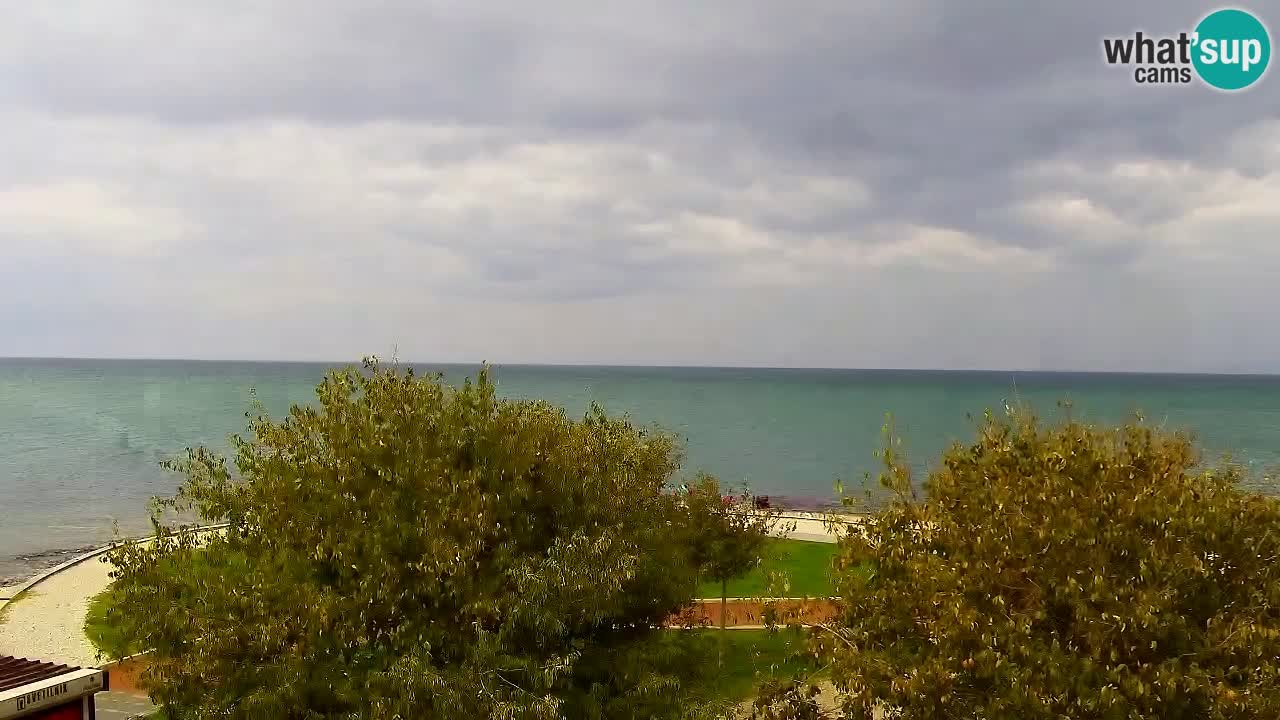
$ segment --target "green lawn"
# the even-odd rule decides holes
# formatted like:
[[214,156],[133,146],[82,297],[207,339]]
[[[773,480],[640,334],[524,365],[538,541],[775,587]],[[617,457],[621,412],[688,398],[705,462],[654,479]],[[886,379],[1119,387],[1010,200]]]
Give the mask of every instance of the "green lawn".
[[108,610],[117,603],[117,596],[114,589],[110,587],[91,599],[87,610],[84,631],[86,636],[94,647],[110,658],[122,657],[139,652],[140,648],[130,647],[119,628],[108,621]]
[[[196,550],[186,555],[165,558],[160,566],[163,571],[183,580],[179,590],[188,597],[183,601],[189,604],[193,603],[192,597],[198,597],[206,587],[237,583],[236,578],[245,572],[248,565],[246,559],[239,555],[234,556],[224,564],[217,565],[211,564],[206,553]],[[121,618],[111,616],[111,611],[122,602],[122,593],[113,585],[89,601],[84,628],[85,635],[95,647],[109,657],[121,657],[144,651],[146,647],[136,647],[125,639],[125,629],[118,624]]]
[[[830,567],[837,548],[836,544],[784,539],[774,539],[769,542],[763,563],[749,573],[728,583],[727,597],[820,597],[831,595]],[[719,582],[703,582],[698,589],[698,598],[721,598],[721,589]],[[771,577],[784,576],[789,586],[785,590],[781,587],[769,588],[769,581]]]
[[727,696],[746,697],[766,678],[781,678],[814,670],[813,656],[809,654],[805,647],[808,632],[800,628],[782,628],[775,630],[724,630],[724,667],[717,684]]
[[[711,679],[715,696],[732,701],[739,701],[752,697],[762,682],[771,678],[784,678],[817,671],[813,656],[806,651],[807,630],[799,628],[780,628],[776,630],[729,630],[723,632],[725,645],[723,664]],[[690,632],[720,632],[695,630]]]

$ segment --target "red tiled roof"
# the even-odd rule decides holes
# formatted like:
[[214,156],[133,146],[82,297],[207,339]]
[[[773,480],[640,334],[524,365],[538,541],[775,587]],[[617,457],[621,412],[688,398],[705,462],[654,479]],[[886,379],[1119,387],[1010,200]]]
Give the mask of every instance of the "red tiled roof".
[[0,692],[16,688],[29,683],[50,679],[80,669],[62,664],[57,664],[7,656],[0,656]]

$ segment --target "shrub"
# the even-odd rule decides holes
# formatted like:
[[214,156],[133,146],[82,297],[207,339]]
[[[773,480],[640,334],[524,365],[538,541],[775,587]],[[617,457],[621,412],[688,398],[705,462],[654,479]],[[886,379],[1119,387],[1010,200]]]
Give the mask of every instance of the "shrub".
[[1111,431],[1071,422],[1049,427],[1016,412],[1008,419],[987,418],[974,445],[952,447],[924,485],[924,498],[913,497],[910,475],[891,443],[882,478],[896,498],[867,521],[863,534],[844,540],[839,564],[848,570],[869,561],[875,569],[869,580],[846,570],[837,584],[844,611],[823,641],[849,718],[870,718],[877,707],[901,718],[1105,718],[1200,719],[1280,717],[1280,507],[1275,499],[1242,492],[1238,470],[1202,468],[1189,438],[1134,424]]
[[184,529],[160,526],[156,543],[122,545],[109,558],[118,566],[114,617],[128,646],[154,648],[153,663],[143,681],[172,718],[502,718],[685,717],[699,712],[681,696],[681,687],[707,664],[695,647],[674,646],[658,627],[692,599],[698,569],[682,539],[694,531],[694,518],[663,488],[679,465],[677,446],[666,434],[646,432],[594,409],[580,421],[543,402],[498,400],[487,370],[461,388],[369,363],[366,370],[331,373],[318,388],[318,407],[294,407],[282,422],[253,418],[250,439],[234,438],[236,477],[214,453],[197,448],[173,466],[187,477],[170,508],[230,524],[225,534],[200,539]]

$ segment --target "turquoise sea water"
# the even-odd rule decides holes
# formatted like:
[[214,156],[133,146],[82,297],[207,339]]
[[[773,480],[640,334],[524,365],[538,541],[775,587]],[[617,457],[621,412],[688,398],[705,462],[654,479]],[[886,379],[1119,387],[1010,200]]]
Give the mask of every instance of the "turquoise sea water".
[[[865,472],[874,472],[886,413],[892,413],[910,457],[922,468],[953,440],[972,438],[973,416],[1017,398],[1049,415],[1060,401],[1070,401],[1076,416],[1119,423],[1140,410],[1151,423],[1194,430],[1210,455],[1226,453],[1258,470],[1280,464],[1280,377],[1000,372],[497,366],[494,371],[504,396],[548,398],[578,416],[592,400],[643,423],[656,422],[687,439],[687,469],[702,469],[765,494],[830,498],[837,477],[860,483]],[[178,479],[159,467],[160,461],[196,444],[225,448],[228,434],[242,430],[252,388],[273,414],[282,414],[291,403],[307,403],[329,364],[0,359],[0,579],[20,576],[57,559],[59,553],[109,541],[114,522],[125,535],[147,530],[146,500],[173,491]],[[473,373],[476,367],[420,364],[419,371],[442,371],[451,382]]]

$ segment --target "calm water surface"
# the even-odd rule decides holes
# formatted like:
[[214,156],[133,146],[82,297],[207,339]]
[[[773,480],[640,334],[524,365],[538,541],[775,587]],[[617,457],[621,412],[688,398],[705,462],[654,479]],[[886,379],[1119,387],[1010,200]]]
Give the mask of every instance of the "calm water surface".
[[[506,396],[546,398],[579,415],[594,401],[643,423],[656,422],[687,439],[687,469],[703,469],[762,493],[830,498],[837,477],[860,483],[865,472],[873,472],[886,414],[891,412],[911,458],[922,467],[952,440],[972,438],[973,416],[1017,397],[1050,415],[1059,401],[1070,401],[1075,415],[1106,422],[1121,422],[1140,410],[1152,423],[1193,430],[1211,455],[1226,453],[1258,470],[1280,464],[1280,377],[1004,372],[496,366],[499,391]],[[292,403],[308,403],[329,364],[0,359],[0,579],[20,576],[59,557],[57,553],[109,541],[115,523],[125,535],[145,531],[147,499],[174,491],[178,479],[158,466],[160,461],[199,443],[225,450],[229,434],[242,431],[252,388],[273,415],[283,414]],[[475,366],[423,365],[418,369],[443,372],[453,382],[475,372]]]

